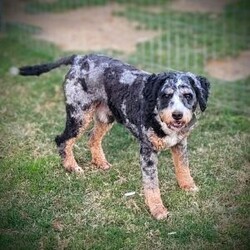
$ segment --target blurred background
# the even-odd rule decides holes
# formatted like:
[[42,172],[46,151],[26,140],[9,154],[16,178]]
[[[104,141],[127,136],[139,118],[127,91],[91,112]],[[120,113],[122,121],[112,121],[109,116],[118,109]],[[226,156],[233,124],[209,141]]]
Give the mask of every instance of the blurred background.
[[1,28],[2,32],[6,31],[20,40],[24,45],[33,50],[38,50],[46,46],[46,50],[53,58],[63,53],[68,54],[77,52],[82,53],[96,52],[103,53],[125,60],[149,71],[165,71],[171,69],[190,71],[205,74],[218,79],[229,81],[233,81],[246,78],[249,74],[250,56],[250,25],[249,16],[250,2],[246,0],[158,0],[154,1],[146,0],[129,1],[121,0],[114,1],[102,0],[15,0],[9,1],[1,1]]
[[[250,9],[250,0],[119,0],[115,1],[101,0],[0,0],[0,188],[0,249],[158,249],[249,249],[250,157]],[[55,136],[63,131],[65,124],[65,108],[62,83],[67,67],[62,67],[40,77],[24,77],[15,75],[17,67],[47,62],[74,53],[84,54],[92,52],[110,55],[150,72],[181,70],[205,75],[211,83],[211,92],[206,111],[199,118],[199,125],[189,138],[189,155],[192,174],[201,191],[196,195],[187,194],[179,189],[176,182],[170,151],[163,152],[159,157],[159,173],[163,200],[171,214],[169,221],[159,222],[152,220],[144,202],[141,181],[138,144],[125,128],[116,123],[102,142],[108,160],[113,166],[107,173],[96,169],[91,163],[91,156],[87,142],[91,127],[74,148],[76,160],[84,170],[84,176],[69,175],[63,168],[54,141]],[[135,191],[135,196],[127,198],[123,194]]]

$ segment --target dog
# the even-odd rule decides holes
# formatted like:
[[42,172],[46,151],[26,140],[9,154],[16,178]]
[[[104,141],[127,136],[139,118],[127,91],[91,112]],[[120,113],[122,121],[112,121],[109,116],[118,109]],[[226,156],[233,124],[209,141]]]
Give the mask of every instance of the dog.
[[55,139],[65,170],[72,172],[83,172],[82,168],[78,166],[73,154],[73,147],[76,141],[94,119],[94,126],[88,142],[92,157],[92,163],[102,169],[107,170],[111,166],[106,159],[101,145],[103,137],[109,130],[115,121],[124,125],[137,139],[140,145],[140,162],[145,200],[148,207],[153,217],[157,219],[162,219],[168,217],[168,211],[163,204],[160,193],[157,168],[157,153],[165,149],[171,149],[177,181],[180,187],[187,191],[195,191],[199,190],[190,174],[187,147],[187,138],[196,123],[195,111],[199,108],[202,112],[206,110],[210,86],[209,81],[204,77],[188,72],[172,71],[155,74],[140,70],[133,66],[103,55],[90,54],[88,55],[74,55],[62,58],[52,63],[23,67],[19,68],[19,74],[25,76],[42,74],[63,65],[70,65],[71,67],[65,77],[64,88],[66,107],[66,124],[64,132]]

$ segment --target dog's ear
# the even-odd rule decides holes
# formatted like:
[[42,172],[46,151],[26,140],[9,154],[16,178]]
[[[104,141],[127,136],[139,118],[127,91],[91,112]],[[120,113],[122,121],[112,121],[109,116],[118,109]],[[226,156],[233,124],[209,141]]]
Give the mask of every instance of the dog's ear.
[[145,84],[143,91],[143,95],[145,102],[146,107],[143,107],[147,109],[147,113],[153,113],[155,107],[157,102],[157,97],[161,87],[164,83],[166,81],[167,77],[166,73],[162,73],[158,74],[153,74],[150,76]]
[[189,74],[189,77],[191,77],[191,84],[195,91],[198,101],[201,111],[204,112],[207,106],[207,102],[209,94],[210,87],[210,83],[205,77],[201,76],[196,76],[192,74]]
[[152,127],[159,137],[164,137],[165,135],[155,117],[157,115],[154,113],[157,102],[157,98],[160,90],[163,85],[166,81],[168,77],[169,76],[165,73],[161,73],[156,75],[154,73],[150,76],[145,84],[143,91],[143,98],[144,100],[142,109],[144,113],[143,114],[143,122],[145,127],[147,128]]

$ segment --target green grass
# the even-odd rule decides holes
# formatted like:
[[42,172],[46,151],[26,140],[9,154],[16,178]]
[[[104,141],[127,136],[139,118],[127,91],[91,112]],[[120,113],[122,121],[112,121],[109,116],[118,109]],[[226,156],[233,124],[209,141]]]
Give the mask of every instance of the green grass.
[[[33,13],[50,12],[60,12],[65,11],[71,9],[75,9],[81,7],[95,6],[108,4],[110,2],[107,0],[76,0],[72,1],[64,0],[59,0],[48,2],[50,1],[44,2],[38,2],[35,0],[29,0],[27,3],[26,8],[25,8],[27,12]],[[142,5],[146,6],[159,5],[166,3],[169,0],[159,0],[155,1],[145,0],[130,1],[126,0],[117,0],[113,2],[115,2],[121,4]]]
[[[147,29],[160,30],[162,33],[153,40],[138,45],[138,52],[134,55],[136,61],[138,53],[143,57],[143,61],[148,63],[152,69],[152,65],[151,61],[159,65],[165,65],[159,69],[164,71],[164,68],[183,70],[192,70],[196,72],[202,73],[204,63],[211,58],[219,58],[229,56],[236,56],[239,52],[250,48],[250,27],[249,16],[250,10],[249,1],[242,0],[228,6],[221,15],[214,15],[210,13],[205,14],[197,13],[189,13],[173,11],[165,7],[158,13],[153,13],[148,9],[135,7],[131,6],[127,7],[126,11],[115,13],[118,15],[124,16],[131,20],[139,22],[138,28],[146,27]],[[166,50],[166,54],[161,52]]]
[[[188,194],[178,188],[174,174],[172,161],[169,152],[163,152],[159,158],[159,173],[163,200],[171,213],[171,217],[166,221],[155,221],[150,215],[144,203],[139,163],[138,145],[134,138],[120,125],[115,125],[105,139],[103,143],[107,158],[114,165],[109,171],[104,172],[94,168],[90,163],[90,153],[87,147],[87,137],[83,136],[75,148],[76,158],[85,171],[82,177],[66,173],[61,165],[54,141],[54,137],[63,131],[65,118],[62,87],[62,76],[68,71],[64,68],[39,77],[29,77],[11,76],[8,72],[10,67],[49,61],[63,53],[50,44],[40,42],[33,46],[29,45],[35,42],[28,36],[25,40],[20,39],[16,30],[21,28],[12,26],[10,31],[0,38],[0,154],[0,249],[157,249],[249,249],[249,205],[250,201],[249,184],[250,157],[249,150],[250,118],[249,79],[233,82],[224,82],[210,78],[212,85],[208,108],[200,118],[199,125],[189,138],[190,162],[193,175],[201,191],[195,195]],[[149,55],[152,54],[146,44],[145,51],[147,55],[146,60],[140,65],[152,71]],[[219,42],[216,45],[216,55],[223,51],[222,55],[232,53]],[[237,39],[236,51],[240,51],[249,45]],[[141,55],[141,49],[139,45],[137,52],[127,59],[132,62]],[[135,190],[135,197],[125,198],[124,193]],[[198,55],[188,46],[191,61]],[[208,18],[197,15],[197,19],[210,23]],[[176,67],[185,68],[185,64],[180,60]],[[203,66],[201,62],[197,71],[203,73]],[[191,38],[187,35],[184,40],[191,44]],[[173,43],[173,51],[177,50],[177,44]],[[176,20],[190,17],[178,17],[176,12]],[[213,51],[208,43],[206,48]],[[200,37],[206,32],[201,31]],[[229,14],[227,23],[231,20]]]
[[107,0],[96,0],[92,1],[84,0],[76,0],[72,1],[62,0],[55,0],[57,1],[53,1],[49,2],[50,1],[45,2],[29,1],[26,6],[26,11],[30,13],[52,12],[60,12],[65,11],[71,9],[76,9],[80,7],[92,6],[99,5],[103,5],[107,3]]

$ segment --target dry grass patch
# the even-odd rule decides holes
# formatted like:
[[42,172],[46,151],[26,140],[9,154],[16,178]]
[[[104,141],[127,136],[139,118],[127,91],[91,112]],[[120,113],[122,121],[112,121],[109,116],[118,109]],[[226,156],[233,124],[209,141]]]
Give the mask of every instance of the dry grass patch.
[[206,72],[213,77],[219,79],[229,81],[235,81],[240,80],[246,78],[250,75],[250,67],[249,69],[250,61],[250,51],[245,51],[240,53],[237,57],[229,57],[222,59],[213,59],[208,61],[205,67]]
[[209,13],[220,14],[228,4],[234,3],[238,0],[209,0],[211,1],[203,0],[174,0],[162,6],[157,6],[153,5],[145,7],[143,7],[143,9],[151,13],[157,14],[162,12],[167,9],[180,12],[201,13]]
[[129,21],[124,17],[114,16],[113,13],[124,9],[121,5],[115,4],[111,4],[95,7],[87,7],[60,13],[51,13],[31,14],[25,13],[23,4],[20,4],[14,8],[11,4],[6,4],[6,20],[12,22],[19,22],[40,27],[41,31],[35,35],[35,38],[40,39],[54,43],[61,49],[65,51],[70,51],[81,50],[85,51],[102,50],[113,50],[125,53],[132,53],[136,51],[137,44],[150,40],[157,36],[158,32],[150,30],[141,29],[137,29],[138,23]]
[[186,12],[190,12],[209,13],[207,12],[216,13],[221,13],[224,9],[226,5],[236,2],[238,0],[208,0],[210,1],[204,0],[175,0],[171,2],[170,7],[172,10]]

